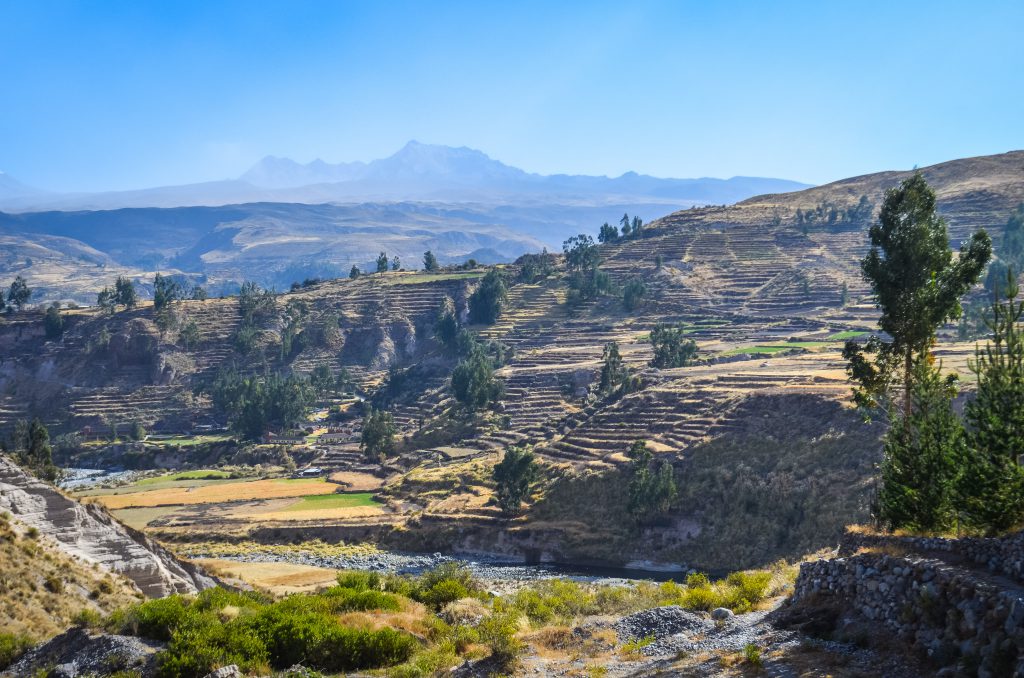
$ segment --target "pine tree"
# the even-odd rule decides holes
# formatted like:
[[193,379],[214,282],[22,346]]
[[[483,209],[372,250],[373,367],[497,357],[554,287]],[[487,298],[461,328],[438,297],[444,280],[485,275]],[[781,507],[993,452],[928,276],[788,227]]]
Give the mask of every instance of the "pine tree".
[[480,284],[468,299],[470,323],[493,324],[501,314],[503,304],[507,298],[507,289],[502,275],[498,270],[492,268],[483,278]]
[[911,388],[912,407],[897,416],[885,437],[881,487],[879,491],[877,512],[879,520],[890,529],[904,528],[928,532],[948,530],[955,523],[955,493],[960,464],[966,451],[965,431],[961,420],[952,409],[952,400],[956,393],[956,380],[954,375],[944,377],[927,356],[916,360],[912,365]]
[[611,394],[619,388],[627,374],[625,366],[623,365],[617,342],[612,341],[605,345],[602,358],[603,362],[599,384],[599,393],[606,395]]
[[361,272],[357,265],[353,265],[350,270],[349,277],[351,279],[355,279],[359,277]]
[[960,299],[979,278],[991,255],[991,241],[983,229],[975,233],[954,262],[946,222],[937,214],[935,194],[919,172],[886,193],[878,221],[869,230],[871,248],[861,263],[863,275],[870,284],[881,312],[879,327],[892,338],[890,342],[875,340],[863,348],[854,342],[848,342],[844,350],[849,373],[860,385],[854,390],[857,404],[865,408],[891,404],[889,390],[902,384],[902,404],[905,416],[912,405],[912,373],[915,359],[928,351],[938,326],[961,315]]
[[1018,287],[1013,276],[1009,275],[1005,283],[1005,301],[997,299],[993,302],[991,318],[987,322],[993,336],[985,347],[976,349],[975,358],[969,365],[978,380],[977,396],[966,404],[965,417],[968,423],[968,449],[958,489],[959,503],[967,526],[990,533],[999,532],[1024,522],[1024,469],[1019,462],[1019,455],[1024,454],[1024,337],[1021,324],[1024,302],[1017,301]]
[[388,272],[388,258],[385,252],[381,251],[376,261],[376,273]]

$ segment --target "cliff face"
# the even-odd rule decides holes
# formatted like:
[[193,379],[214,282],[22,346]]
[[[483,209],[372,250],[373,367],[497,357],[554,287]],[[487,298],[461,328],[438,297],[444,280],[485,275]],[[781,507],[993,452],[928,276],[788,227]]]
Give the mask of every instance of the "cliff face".
[[52,487],[28,474],[4,457],[0,455],[0,511],[10,512],[18,520],[55,540],[62,550],[89,563],[96,563],[108,570],[126,576],[148,597],[161,597],[176,593],[193,593],[215,585],[215,580],[191,564],[181,561],[149,538],[121,524],[97,505],[83,504],[67,497]]

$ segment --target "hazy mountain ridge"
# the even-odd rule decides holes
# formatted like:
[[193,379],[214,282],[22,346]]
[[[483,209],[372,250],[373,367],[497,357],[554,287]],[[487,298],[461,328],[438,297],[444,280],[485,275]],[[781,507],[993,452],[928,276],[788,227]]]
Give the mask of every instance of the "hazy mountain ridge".
[[10,211],[93,210],[141,207],[213,206],[257,202],[291,202],[312,204],[325,202],[424,201],[509,203],[518,204],[525,200],[555,203],[618,204],[664,202],[669,209],[707,203],[719,204],[732,203],[757,194],[801,190],[809,185],[781,179],[748,177],[681,179],[663,179],[629,172],[613,179],[601,176],[532,174],[498,161],[473,148],[423,144],[413,141],[391,156],[366,163],[359,162],[330,164],[318,159],[303,165],[287,158],[267,156],[237,179],[119,191],[92,193],[47,193],[31,190],[0,190],[0,209]]

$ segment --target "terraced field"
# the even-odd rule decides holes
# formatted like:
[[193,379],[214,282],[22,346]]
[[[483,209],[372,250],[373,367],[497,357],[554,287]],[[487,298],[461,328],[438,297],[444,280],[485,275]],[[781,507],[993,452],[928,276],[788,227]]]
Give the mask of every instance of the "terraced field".
[[[707,507],[698,500],[705,483],[747,483],[789,488],[766,493],[756,510],[773,514],[788,528],[775,546],[814,529],[821,546],[830,538],[829,527],[865,518],[870,497],[869,479],[880,452],[877,436],[849,407],[849,387],[840,353],[843,342],[875,331],[877,315],[857,266],[867,246],[867,221],[800,228],[794,214],[829,201],[848,207],[865,195],[874,203],[906,174],[884,172],[792,194],[761,196],[736,205],[680,211],[648,224],[641,236],[601,245],[602,266],[618,287],[637,277],[648,287],[641,307],[627,313],[617,293],[568,309],[563,270],[531,283],[512,283],[502,315],[494,325],[471,328],[479,337],[503,343],[510,356],[498,372],[506,388],[501,407],[484,423],[434,443],[416,445],[417,435],[453,414],[447,379],[452,364],[431,336],[438,309],[447,298],[464,317],[469,295],[484,270],[381,274],[315,284],[277,297],[277,312],[260,321],[257,348],[243,356],[232,341],[241,321],[236,299],[178,303],[174,313],[198,327],[199,342],[185,347],[174,332],[160,332],[150,305],[104,317],[93,310],[69,312],[64,339],[46,342],[38,316],[25,313],[0,322],[0,429],[33,412],[60,431],[102,430],[133,421],[173,436],[221,421],[198,387],[228,363],[255,374],[271,368],[308,374],[318,366],[350,372],[362,397],[372,398],[394,368],[421,367],[405,394],[388,405],[398,427],[400,457],[383,465],[367,461],[358,448],[359,419],[332,426],[329,433],[301,446],[315,464],[354,491],[375,492],[379,504],[331,494],[322,482],[239,481],[190,478],[100,497],[104,503],[165,536],[203,529],[239,536],[272,524],[281,538],[315,529],[333,539],[393,539],[404,548],[452,546],[564,557],[627,555],[639,538],[667,558],[691,558],[706,525],[742,525],[735,517],[754,506]],[[983,225],[997,241],[1012,207],[1024,199],[1024,152],[924,168],[956,240]],[[687,508],[669,522],[643,531],[605,508],[622,506],[630,462],[624,454],[635,439],[646,439],[656,454],[676,467]],[[493,506],[489,469],[509,444],[531,444],[544,463],[550,483],[542,488],[534,510],[510,523]],[[698,359],[688,367],[652,369],[649,333],[657,323],[680,324],[698,346]],[[617,341],[625,365],[642,380],[640,390],[614,401],[594,394],[604,346]],[[281,358],[280,344],[284,309],[302,304],[311,338],[296,355]],[[953,327],[943,329],[936,352],[945,367],[966,376],[973,343],[955,343]],[[832,464],[857,471],[835,489],[816,471]],[[833,516],[816,504],[823,486],[835,492],[845,514]],[[793,464],[791,455],[819,449],[829,456]],[[731,445],[740,445],[760,462],[745,466]],[[555,535],[577,551],[553,553]],[[721,449],[730,466],[716,467],[709,457]],[[515,265],[505,267],[510,282],[519,276]],[[107,348],[96,347],[99,335],[110,336]],[[733,512],[716,523],[714,511]]]

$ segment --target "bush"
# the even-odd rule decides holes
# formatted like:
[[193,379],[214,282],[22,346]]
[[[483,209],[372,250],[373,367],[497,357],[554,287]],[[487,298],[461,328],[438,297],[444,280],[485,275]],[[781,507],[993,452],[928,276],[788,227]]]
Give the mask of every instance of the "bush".
[[[220,588],[208,589],[192,599],[177,595],[145,602],[114,614],[108,626],[112,630],[170,642],[158,658],[158,675],[168,677],[203,675],[220,666],[236,663],[243,672],[266,673],[272,668],[282,669],[299,663],[314,669],[332,673],[390,666],[407,660],[419,644],[408,634],[388,628],[376,630],[351,628],[341,624],[336,615],[340,612],[375,609],[398,610],[400,606],[396,596],[367,588],[359,589],[340,585],[318,595],[295,595],[273,603],[258,594],[228,591]],[[360,577],[344,572],[339,578],[357,587],[370,584],[377,576]]]
[[493,614],[481,621],[477,628],[480,640],[490,649],[492,659],[501,664],[507,666],[515,662],[523,649],[523,644],[515,635],[518,630],[518,619],[512,612],[497,610]]
[[34,645],[32,639],[25,635],[5,633],[0,633],[0,671],[5,669],[16,661],[29,649]]
[[343,571],[338,574],[336,579],[338,587],[362,591],[370,589],[375,590],[381,590],[382,586],[382,578],[377,572],[351,571]]
[[470,592],[461,582],[453,580],[444,580],[435,584],[429,588],[420,592],[417,597],[420,601],[434,609],[439,610],[447,604],[469,596]]

